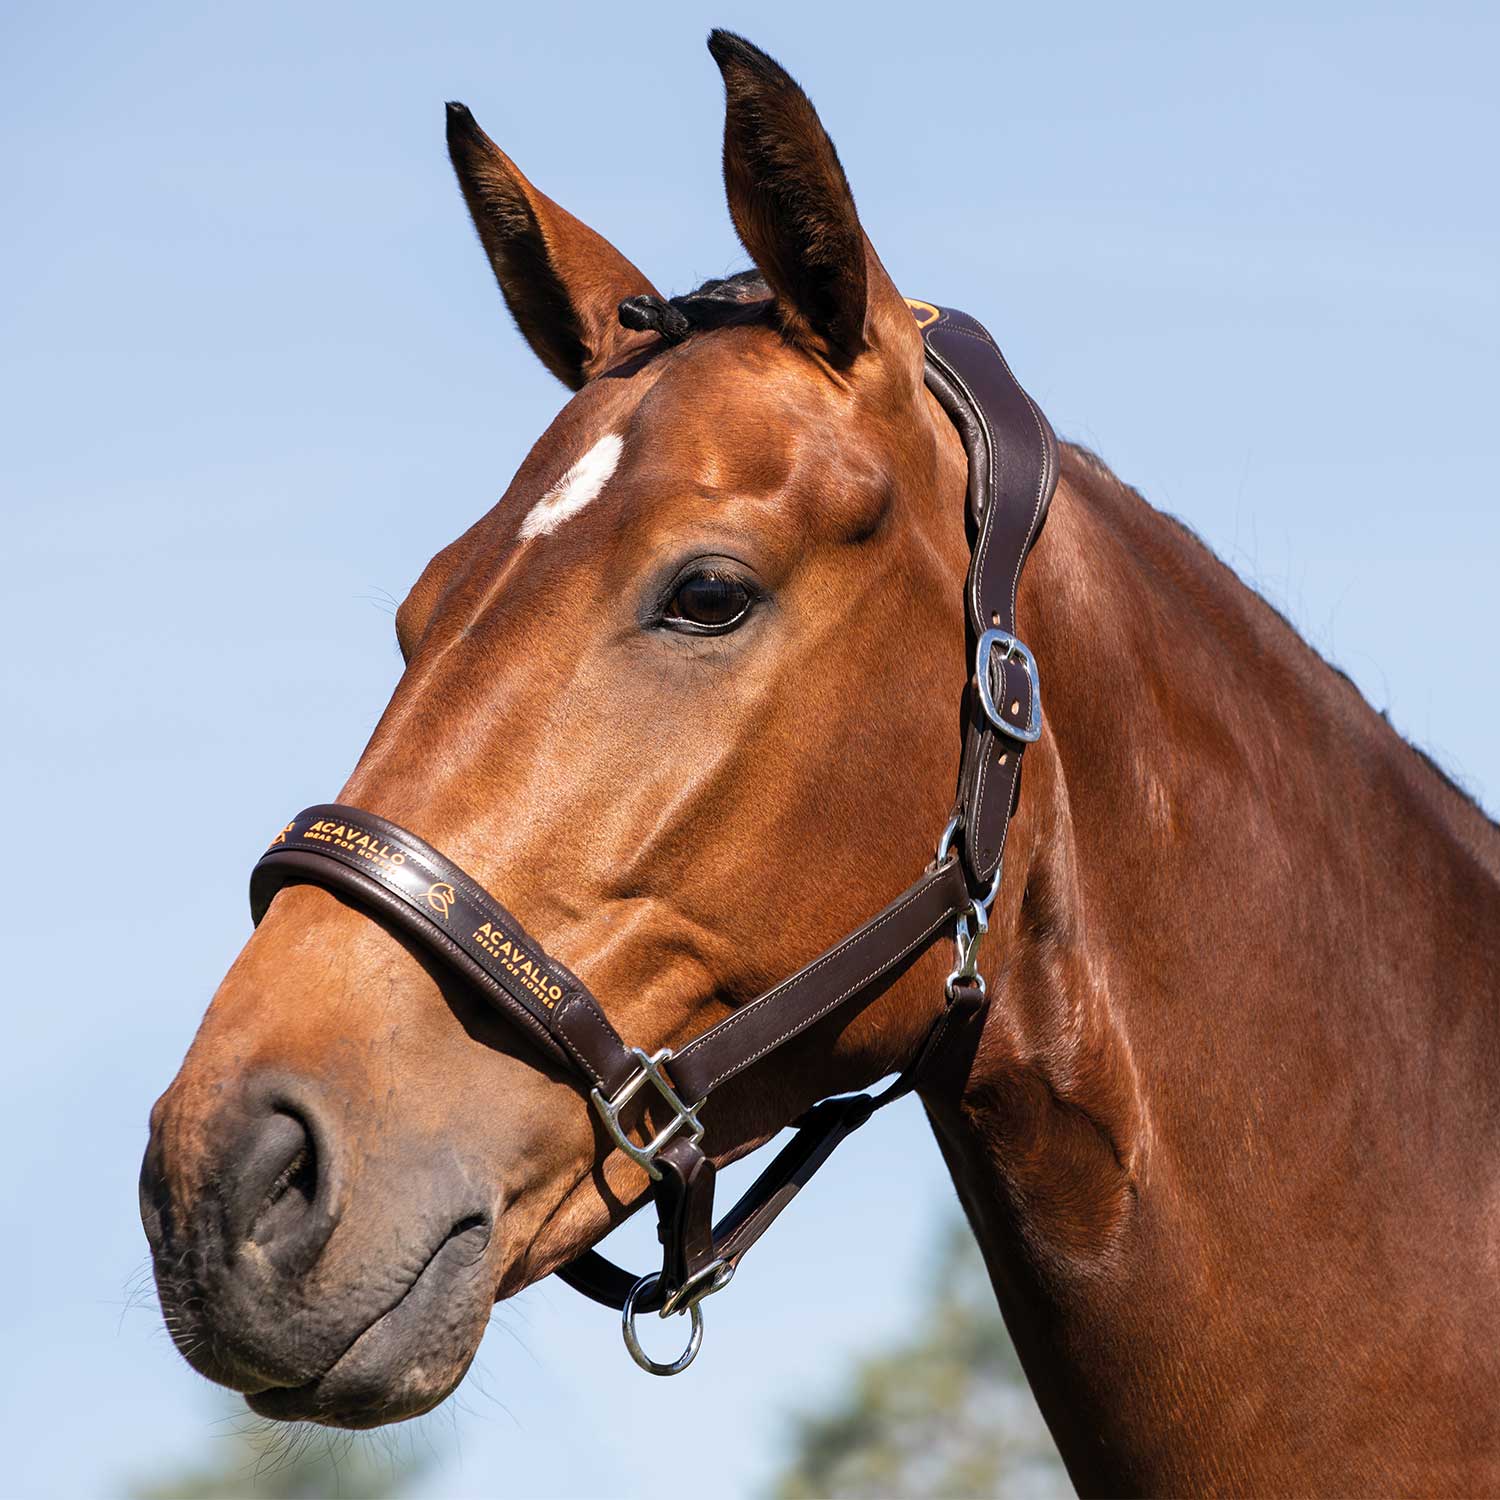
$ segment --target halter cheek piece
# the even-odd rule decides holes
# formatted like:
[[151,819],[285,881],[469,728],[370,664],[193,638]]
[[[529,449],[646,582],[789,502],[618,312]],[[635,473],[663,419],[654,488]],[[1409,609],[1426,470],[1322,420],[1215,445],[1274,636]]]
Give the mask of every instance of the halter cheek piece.
[[[1055,440],[1046,420],[1015,380],[987,330],[963,313],[912,301],[926,344],[926,383],[958,429],[968,456],[972,558],[966,584],[966,612],[975,661],[962,706],[964,741],[957,798],[932,862],[904,893],[828,951],[677,1051],[626,1046],[585,984],[546,952],[505,908],[451,861],[404,828],[363,810],[335,804],[312,806],[290,821],[252,870],[251,913],[257,924],[282,886],[310,882],[357,898],[374,916],[420,941],[552,1056],[580,1076],[614,1144],[643,1167],[652,1179],[664,1259],[660,1272],[637,1278],[591,1250],[558,1272],[564,1281],[598,1302],[622,1310],[626,1344],[639,1365],[655,1374],[675,1374],[693,1361],[702,1338],[700,1301],[729,1282],[741,1258],[841,1142],[881,1107],[911,1090],[942,1043],[953,1015],[981,1009],[986,991],[975,958],[1000,881],[1006,831],[1018,796],[1021,754],[1041,733],[1041,707],[1036,662],[1015,634],[1016,595],[1022,565],[1042,526],[1056,480]],[[712,1223],[714,1163],[701,1149],[701,1109],[713,1091],[833,1011],[873,993],[946,932],[955,935],[958,959],[946,983],[944,1009],[901,1074],[883,1092],[825,1099],[796,1121],[796,1133],[723,1220]],[[690,1314],[692,1330],[688,1349],[669,1365],[648,1359],[635,1336],[635,1317],[649,1311]],[[666,1122],[643,1144],[626,1132],[621,1113],[643,1090],[659,1096]]]

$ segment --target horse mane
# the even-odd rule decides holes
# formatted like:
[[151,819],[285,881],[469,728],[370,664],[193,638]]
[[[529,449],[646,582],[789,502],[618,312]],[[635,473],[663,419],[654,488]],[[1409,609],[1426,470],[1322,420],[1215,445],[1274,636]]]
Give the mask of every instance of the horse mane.
[[1482,806],[1475,793],[1426,749],[1412,742],[1393,725],[1388,709],[1376,709],[1349,673],[1311,644],[1284,611],[1266,597],[1262,591],[1240,576],[1190,525],[1177,516],[1152,506],[1138,490],[1122,481],[1096,453],[1079,442],[1059,442],[1061,467],[1072,468],[1079,477],[1106,485],[1165,520],[1184,541],[1227,580],[1254,598],[1293,638],[1309,660],[1348,689],[1366,709],[1383,721],[1393,736],[1445,788],[1479,816],[1492,829],[1500,833],[1500,822]]

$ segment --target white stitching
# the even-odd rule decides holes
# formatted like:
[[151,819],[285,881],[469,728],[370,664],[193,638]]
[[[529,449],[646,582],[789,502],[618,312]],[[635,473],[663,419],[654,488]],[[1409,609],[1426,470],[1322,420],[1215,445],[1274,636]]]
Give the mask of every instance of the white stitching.
[[[1001,351],[986,331],[978,333],[955,324],[945,324],[946,331],[982,344],[995,355],[1012,384],[1025,402],[1037,431],[1042,451],[1042,458],[1032,516],[1018,552],[1010,593],[1010,622],[1014,628],[1019,576],[1035,530],[1053,463],[1052,450],[1038,409],[1027,392],[1016,379]],[[995,440],[987,418],[968,383],[940,353],[933,351],[945,371],[960,387],[979,419],[986,440],[991,508],[995,501]],[[976,570],[972,601],[977,615],[983,618],[983,602],[980,596],[980,585],[993,529],[991,509],[983,519],[979,563]],[[1011,803],[1015,777],[1019,770],[1019,753],[1007,780],[1007,797],[995,865],[999,862],[1011,815]],[[990,756],[981,756],[974,803],[982,815]],[[985,865],[975,871],[983,878],[994,866]],[[977,827],[971,832],[977,844],[979,835]]]
[[[988,479],[986,509],[980,520],[979,556],[970,597],[971,606],[982,630],[986,624],[980,591],[990,541],[994,531],[995,467],[996,443],[987,416],[968,383],[958,371],[938,350],[932,352],[942,368],[966,398],[984,436]],[[974,802],[977,808],[983,808],[989,757],[981,755]],[[994,348],[993,342],[983,339],[956,325],[945,325],[950,332]],[[977,858],[979,833],[977,827],[965,830],[965,837],[974,840],[974,853]],[[988,872],[982,863],[975,872],[982,877]]]

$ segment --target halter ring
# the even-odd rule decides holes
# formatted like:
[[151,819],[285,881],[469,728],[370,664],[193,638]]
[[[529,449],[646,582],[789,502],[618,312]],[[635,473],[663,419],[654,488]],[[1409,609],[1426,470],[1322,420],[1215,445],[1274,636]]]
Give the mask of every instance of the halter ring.
[[679,1374],[690,1366],[699,1352],[703,1335],[703,1318],[698,1300],[690,1302],[687,1308],[691,1321],[690,1339],[683,1353],[669,1363],[654,1361],[643,1349],[635,1329],[635,1304],[640,1294],[657,1281],[656,1273],[645,1275],[635,1283],[626,1298],[622,1312],[622,1331],[627,1350],[639,1367],[651,1374],[664,1377]]

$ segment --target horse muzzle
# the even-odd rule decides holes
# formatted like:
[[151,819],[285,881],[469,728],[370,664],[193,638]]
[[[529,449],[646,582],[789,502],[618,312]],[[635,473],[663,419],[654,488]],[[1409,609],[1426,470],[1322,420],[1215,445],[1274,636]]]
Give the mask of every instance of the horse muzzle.
[[440,1402],[462,1379],[482,1334],[495,1291],[488,1256],[493,1215],[457,1161],[409,1141],[379,1155],[355,1157],[337,1123],[343,1111],[303,1080],[264,1074],[209,1090],[174,1085],[157,1105],[141,1175],[141,1208],[166,1324],[180,1352],[200,1374],[244,1394],[251,1409],[266,1417],[365,1428],[419,1414]]

